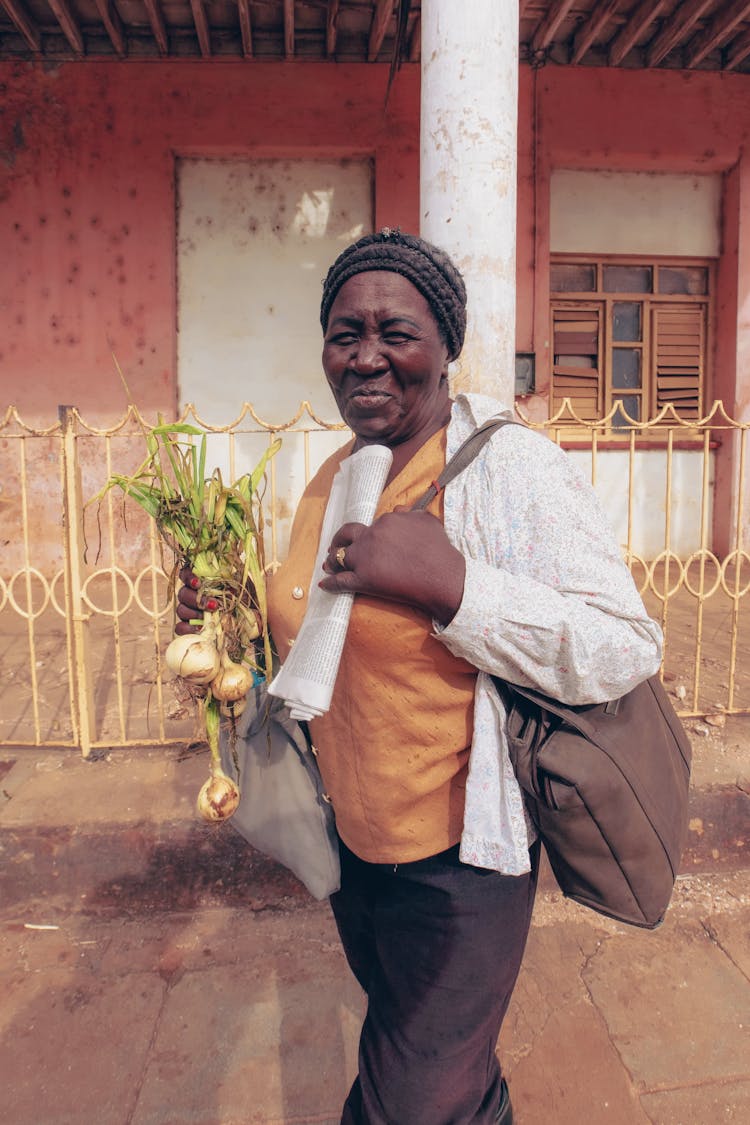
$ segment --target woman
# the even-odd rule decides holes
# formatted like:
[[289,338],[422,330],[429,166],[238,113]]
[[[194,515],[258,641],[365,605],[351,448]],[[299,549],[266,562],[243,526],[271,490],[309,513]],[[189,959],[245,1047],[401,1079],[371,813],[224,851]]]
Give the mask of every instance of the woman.
[[[385,231],[361,239],[339,256],[325,279],[321,312],[324,374],[354,439],[326,462],[305,491],[295,518],[288,557],[269,585],[269,621],[282,661],[301,625],[328,495],[338,465],[348,454],[371,442],[391,447],[393,463],[373,525],[343,525],[330,542],[322,587],[357,594],[330,711],[311,722],[311,733],[341,839],[342,884],[330,901],[349,963],[369,1001],[360,1043],[359,1072],[344,1107],[341,1125],[510,1125],[513,1111],[494,1051],[526,943],[536,882],[538,849],[508,757],[502,706],[489,675],[528,685],[572,704],[616,698],[656,671],[660,662],[660,631],[647,615],[590,488],[555,444],[518,425],[507,425],[425,511],[409,511],[473,428],[503,409],[483,395],[449,396],[448,365],[462,350],[467,295],[460,274],[445,253],[416,237]],[[195,615],[196,594],[183,587],[178,613],[185,622]]]

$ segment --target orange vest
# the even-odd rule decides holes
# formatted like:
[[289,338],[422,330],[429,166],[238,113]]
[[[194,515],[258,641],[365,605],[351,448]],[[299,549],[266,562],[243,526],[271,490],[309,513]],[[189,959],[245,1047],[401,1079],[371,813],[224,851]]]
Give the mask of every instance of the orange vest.
[[[424,614],[403,604],[356,595],[330,710],[309,724],[322,776],[334,806],[338,831],[349,848],[366,861],[377,863],[410,862],[440,852],[460,841],[463,820],[465,784],[472,733],[474,695],[477,669],[454,656],[432,634],[432,621]],[[269,582],[269,622],[282,661],[302,622],[328,494],[338,465],[351,450],[349,445],[328,460],[306,490],[295,517],[288,558]],[[382,494],[377,515],[415,502],[445,466],[446,432],[444,428],[428,440]],[[442,520],[442,494],[429,507]]]

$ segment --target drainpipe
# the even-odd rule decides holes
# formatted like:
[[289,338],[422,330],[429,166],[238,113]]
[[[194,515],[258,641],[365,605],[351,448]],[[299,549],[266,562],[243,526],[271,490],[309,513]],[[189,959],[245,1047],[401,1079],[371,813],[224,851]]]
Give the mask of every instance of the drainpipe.
[[447,250],[463,273],[468,293],[468,324],[465,348],[452,373],[452,389],[491,394],[510,406],[514,399],[515,330],[515,258],[519,0],[422,0],[420,214],[422,236]]

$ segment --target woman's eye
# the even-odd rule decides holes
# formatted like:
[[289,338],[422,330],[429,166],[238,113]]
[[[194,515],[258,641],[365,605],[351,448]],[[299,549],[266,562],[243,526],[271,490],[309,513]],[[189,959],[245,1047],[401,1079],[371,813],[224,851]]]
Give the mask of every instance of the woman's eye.
[[384,337],[385,342],[391,344],[396,344],[408,342],[411,338],[410,336],[403,332],[397,332],[395,331],[386,333]]
[[357,338],[354,333],[339,333],[329,339],[328,343],[340,346],[349,346],[355,342]]

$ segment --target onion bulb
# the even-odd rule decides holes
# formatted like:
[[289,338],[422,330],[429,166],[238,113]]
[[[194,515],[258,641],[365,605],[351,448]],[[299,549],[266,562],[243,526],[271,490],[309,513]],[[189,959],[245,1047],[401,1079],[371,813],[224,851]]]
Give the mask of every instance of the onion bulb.
[[257,611],[249,607],[239,604],[237,610],[241,617],[240,633],[242,638],[243,643],[246,647],[261,636],[262,628],[262,619]]
[[195,684],[208,684],[216,677],[221,665],[218,651],[211,634],[202,633],[177,636],[171,641],[165,653],[165,661],[168,667],[174,674]]
[[243,630],[243,638],[246,642],[250,642],[259,638],[261,634],[261,629],[256,620],[250,621],[246,617],[246,624]]
[[225,820],[231,817],[237,809],[240,801],[240,792],[236,784],[219,768],[215,768],[211,775],[201,788],[197,800],[197,808],[199,813],[206,821],[217,822]]
[[243,699],[248,693],[253,685],[253,679],[252,674],[246,666],[236,663],[231,659],[226,651],[222,651],[220,659],[220,668],[211,682],[211,694],[221,703],[231,703]]

